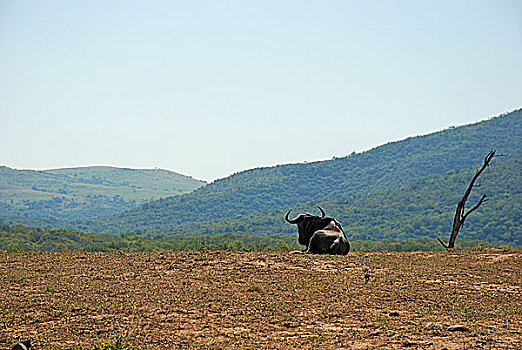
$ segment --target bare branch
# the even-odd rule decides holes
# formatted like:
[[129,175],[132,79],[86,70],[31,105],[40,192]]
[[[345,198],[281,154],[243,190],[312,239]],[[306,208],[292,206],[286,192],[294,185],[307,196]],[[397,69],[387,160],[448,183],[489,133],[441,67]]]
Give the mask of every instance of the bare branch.
[[[477,170],[470,183],[466,191],[461,200],[462,203],[465,203],[470,194],[475,182],[480,175],[485,169],[485,168],[489,166],[491,160],[494,156],[496,151],[494,150],[489,152],[486,156],[484,160],[484,162],[481,168]],[[459,204],[460,206],[460,201]]]
[[448,249],[448,247],[441,239],[437,237],[437,239],[440,243],[445,249]]
[[486,194],[483,194],[479,201],[476,205],[466,212],[465,211],[465,206],[469,196],[471,192],[474,187],[480,187],[483,183],[474,184],[482,172],[489,166],[491,161],[493,157],[495,157],[496,150],[492,150],[485,156],[484,161],[481,167],[477,169],[460,201],[458,203],[453,222],[453,226],[448,244],[444,244],[439,238],[439,241],[447,250],[454,249],[455,241],[460,229],[463,225],[465,221],[469,214],[478,209],[482,204],[488,200]]
[[465,220],[469,214],[479,208],[484,202],[488,201],[487,195],[485,194],[483,194],[478,203],[473,207],[465,214],[462,217],[461,222],[461,226],[463,225]]

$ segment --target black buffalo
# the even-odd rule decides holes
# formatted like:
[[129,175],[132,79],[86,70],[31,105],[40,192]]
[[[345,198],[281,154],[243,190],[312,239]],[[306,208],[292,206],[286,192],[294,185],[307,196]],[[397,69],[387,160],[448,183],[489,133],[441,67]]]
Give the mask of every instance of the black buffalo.
[[321,216],[312,215],[311,213],[300,214],[294,219],[289,219],[289,215],[292,209],[287,212],[284,219],[291,224],[296,224],[298,228],[298,242],[307,247],[303,252],[314,254],[346,255],[350,250],[350,245],[340,223],[332,217],[325,217],[325,211],[320,207],[318,207],[321,212]]

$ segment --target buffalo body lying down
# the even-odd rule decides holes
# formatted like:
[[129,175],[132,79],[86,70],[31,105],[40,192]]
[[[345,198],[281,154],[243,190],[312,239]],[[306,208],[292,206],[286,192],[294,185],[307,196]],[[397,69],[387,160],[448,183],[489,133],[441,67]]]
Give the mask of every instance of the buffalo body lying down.
[[285,216],[285,220],[292,224],[296,224],[298,228],[298,242],[307,247],[303,252],[315,254],[347,255],[350,249],[350,245],[342,228],[340,223],[332,217],[325,217],[325,212],[321,207],[317,207],[321,210],[321,216],[312,215],[311,213],[300,214],[294,219],[289,219],[289,215],[292,209],[289,210]]

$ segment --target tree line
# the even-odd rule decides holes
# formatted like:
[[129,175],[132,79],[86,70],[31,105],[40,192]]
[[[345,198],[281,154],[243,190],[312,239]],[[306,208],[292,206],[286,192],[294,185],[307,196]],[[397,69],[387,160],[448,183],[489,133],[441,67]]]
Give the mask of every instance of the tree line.
[[[249,252],[272,251],[279,251],[286,252],[303,248],[298,245],[296,234],[275,236],[255,236],[240,232],[202,235],[151,236],[131,234],[114,235],[110,234],[87,233],[74,230],[61,229],[57,230],[36,228],[20,225],[13,226],[0,224],[0,251],[14,252],[19,251],[35,251],[54,252],[67,251],[106,252],[127,251],[134,252],[157,251],[214,250]],[[352,250],[359,251],[439,251],[443,248],[433,239],[426,237],[402,240],[394,239],[373,241],[367,240],[351,240]],[[487,242],[475,240],[459,240],[456,245],[458,249],[470,248],[480,246],[490,247],[494,245]]]

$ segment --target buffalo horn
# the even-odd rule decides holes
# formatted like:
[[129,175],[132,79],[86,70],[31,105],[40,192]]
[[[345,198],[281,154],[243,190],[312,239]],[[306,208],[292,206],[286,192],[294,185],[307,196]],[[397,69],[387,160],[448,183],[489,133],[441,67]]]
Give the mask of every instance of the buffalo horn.
[[291,209],[286,213],[285,218],[285,219],[288,223],[295,224],[300,221],[301,221],[302,215],[300,215],[294,219],[289,219],[289,217],[288,217],[292,209]]
[[319,206],[318,205],[319,211],[320,209],[322,216],[321,214],[321,218],[324,218],[325,214],[324,210]]

